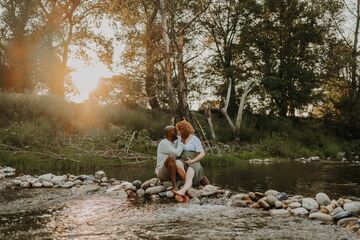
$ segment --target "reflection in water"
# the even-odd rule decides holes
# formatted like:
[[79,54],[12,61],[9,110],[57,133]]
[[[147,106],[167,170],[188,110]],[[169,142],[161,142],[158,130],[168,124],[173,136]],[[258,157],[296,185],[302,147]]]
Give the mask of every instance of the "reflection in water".
[[[345,196],[360,197],[360,165],[349,165],[349,163],[333,162],[318,162],[304,163],[293,161],[278,161],[268,164],[252,164],[247,161],[227,161],[225,158],[224,161],[204,161],[203,163],[206,174],[211,182],[222,187],[237,191],[265,191],[269,189],[274,189],[292,194],[300,194],[308,196],[314,196],[317,192],[322,191],[328,194],[333,198]],[[9,165],[15,167],[18,171],[18,173],[22,172],[27,174],[38,175],[46,173],[63,174],[69,173],[77,175],[82,174],[89,174],[99,170],[104,170],[107,174],[109,178],[113,177],[118,179],[131,181],[137,179],[144,180],[155,177],[154,168],[154,163],[145,163],[137,166],[103,165],[95,162],[91,164],[69,162],[69,161],[40,160],[30,164],[21,160],[9,163],[0,159],[0,165]]]

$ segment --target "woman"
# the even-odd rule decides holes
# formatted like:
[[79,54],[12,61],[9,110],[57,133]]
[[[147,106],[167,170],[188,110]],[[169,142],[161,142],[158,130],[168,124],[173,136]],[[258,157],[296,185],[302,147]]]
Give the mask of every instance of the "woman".
[[187,166],[187,170],[185,179],[185,183],[182,189],[176,192],[178,194],[185,197],[186,191],[194,185],[198,185],[201,181],[204,185],[209,184],[207,178],[205,177],[202,165],[200,164],[200,160],[205,157],[205,152],[200,140],[200,139],[193,134],[194,132],[193,128],[190,123],[185,120],[176,123],[176,128],[181,137],[181,140],[183,144],[183,151],[181,155],[181,158],[186,165]]

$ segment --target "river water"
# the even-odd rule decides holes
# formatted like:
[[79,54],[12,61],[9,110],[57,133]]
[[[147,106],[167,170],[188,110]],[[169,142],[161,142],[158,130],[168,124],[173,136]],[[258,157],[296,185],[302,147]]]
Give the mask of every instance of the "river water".
[[[98,193],[84,196],[76,196],[67,189],[24,189],[20,190],[0,189],[0,239],[101,239],[255,239],[318,239],[322,240],[335,239],[358,239],[357,235],[335,225],[325,225],[301,218],[289,217],[285,218],[271,216],[268,212],[246,208],[236,208],[210,203],[201,205],[185,204],[148,204],[138,205],[130,202],[125,199],[118,199]],[[203,161],[206,174],[212,183],[225,188],[240,192],[245,191],[264,191],[268,189],[274,189],[292,194],[301,194],[307,196],[313,196],[320,191],[326,192],[331,198],[346,196],[353,198],[360,198],[360,165],[337,162],[319,162],[305,163],[294,161],[274,161],[268,164],[254,164],[247,161],[225,161]],[[98,170],[104,170],[108,176],[123,180],[144,180],[154,177],[153,163],[144,163],[139,166],[127,165],[129,166],[88,164],[49,160],[31,164],[19,160],[10,164],[0,160],[0,165],[9,165],[16,168],[18,172],[34,175],[46,173],[62,174],[69,173],[76,175],[93,173]]]

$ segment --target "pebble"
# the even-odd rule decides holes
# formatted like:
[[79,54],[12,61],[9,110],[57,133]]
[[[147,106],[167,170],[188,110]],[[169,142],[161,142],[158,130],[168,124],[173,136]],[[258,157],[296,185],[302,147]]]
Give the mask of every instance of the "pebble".
[[152,195],[157,194],[165,190],[165,187],[163,186],[153,186],[155,187],[150,187],[145,190],[145,193],[148,195]]
[[320,192],[321,193],[317,193],[315,198],[319,205],[322,206],[326,206],[330,204],[331,202],[330,198],[324,193]]
[[40,188],[44,185],[42,183],[38,182],[35,183],[31,185],[33,186],[31,187],[36,188]]
[[342,207],[338,207],[336,208],[332,211],[331,215],[334,216],[339,213],[343,211],[344,211]]
[[140,198],[144,196],[145,194],[145,190],[141,188],[139,188],[136,192],[137,196]]
[[282,208],[283,205],[281,201],[276,201],[275,203],[275,207],[278,208]]
[[271,195],[275,196],[279,194],[279,192],[275,190],[269,190],[264,193],[266,196]]
[[300,208],[291,209],[290,212],[292,214],[295,216],[302,217],[307,216],[309,213],[310,212],[306,209],[302,207],[298,207]]
[[311,198],[304,198],[302,202],[302,207],[306,208],[307,210],[318,209],[319,207],[318,202]]
[[262,199],[258,201],[259,205],[264,209],[267,210],[271,208],[270,205],[264,200]]
[[334,220],[337,221],[342,220],[340,219],[351,217],[352,213],[348,211],[344,211],[340,212],[333,216]]
[[31,186],[29,182],[23,182],[19,185],[23,188],[29,188]]
[[265,201],[271,206],[275,206],[275,203],[279,200],[273,195],[269,195],[265,197]]
[[141,187],[142,183],[140,180],[136,180],[132,182],[132,185],[136,187],[138,189]]
[[157,178],[152,178],[152,179],[145,181],[141,186],[141,188],[145,189],[152,186],[152,187],[155,186],[159,185],[160,184],[160,180]]
[[359,220],[358,218],[354,217],[350,217],[348,218],[344,218],[338,221],[337,224],[339,226],[347,227],[345,226],[347,226],[356,224]]
[[277,193],[276,197],[279,201],[283,201],[288,199],[288,195],[284,192],[282,192],[278,194]]
[[96,179],[100,179],[104,177],[106,177],[106,175],[104,171],[100,170],[100,171],[95,172],[95,177]]
[[289,204],[288,207],[290,207],[292,209],[300,208],[302,206],[301,203],[297,202],[293,202]]
[[318,220],[322,222],[331,222],[333,221],[333,217],[330,215],[324,213],[318,212],[314,213],[312,213],[309,215],[309,219],[314,219]]
[[54,184],[48,181],[43,181],[42,183],[43,187],[47,188],[51,188],[55,185]]

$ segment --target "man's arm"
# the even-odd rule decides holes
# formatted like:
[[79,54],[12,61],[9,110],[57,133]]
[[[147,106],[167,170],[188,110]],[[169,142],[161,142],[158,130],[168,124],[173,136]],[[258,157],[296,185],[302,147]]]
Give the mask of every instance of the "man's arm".
[[178,144],[176,148],[171,145],[170,142],[166,141],[167,142],[162,142],[162,143],[159,147],[159,151],[164,154],[169,155],[171,155],[180,156],[183,150],[183,145],[180,141]]

